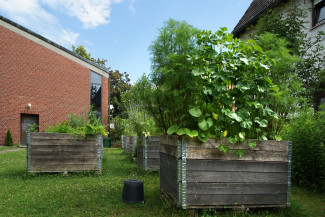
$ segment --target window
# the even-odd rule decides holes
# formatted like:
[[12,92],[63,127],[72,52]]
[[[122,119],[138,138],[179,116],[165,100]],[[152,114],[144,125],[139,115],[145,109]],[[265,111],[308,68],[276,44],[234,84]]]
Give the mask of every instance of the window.
[[318,3],[314,5],[314,26],[318,23],[325,20],[325,1],[323,0]]
[[96,117],[102,117],[101,104],[101,95],[102,79],[101,75],[91,71],[90,80],[90,103],[93,107],[94,111],[96,111]]

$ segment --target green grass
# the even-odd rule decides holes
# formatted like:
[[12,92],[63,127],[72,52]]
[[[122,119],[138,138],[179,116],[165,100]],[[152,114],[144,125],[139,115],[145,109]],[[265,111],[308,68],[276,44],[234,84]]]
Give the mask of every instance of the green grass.
[[[103,160],[103,169],[102,174],[88,173],[50,174],[31,174],[26,172],[26,150],[11,152],[0,154],[0,216],[103,216],[191,216],[189,215],[202,216],[292,216],[296,217],[305,216],[324,216],[325,211],[324,207],[325,201],[324,194],[319,194],[306,190],[294,187],[292,189],[292,207],[285,209],[257,209],[246,212],[237,213],[230,210],[214,210],[186,211],[175,208],[168,198],[160,194],[159,179],[159,174],[155,172],[146,172],[138,168],[131,158],[120,149],[113,149],[105,149],[105,156]],[[121,201],[124,179],[138,179],[144,181],[145,204],[127,204]]]

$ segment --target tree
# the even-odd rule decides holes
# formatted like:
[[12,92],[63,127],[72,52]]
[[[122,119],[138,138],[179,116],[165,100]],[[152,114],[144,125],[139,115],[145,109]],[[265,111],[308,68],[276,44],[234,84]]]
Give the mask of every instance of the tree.
[[5,139],[5,144],[3,145],[8,146],[13,146],[13,141],[12,136],[10,130],[11,129],[8,129]]
[[266,99],[270,102],[269,107],[278,114],[278,119],[272,118],[268,120],[269,124],[269,131],[278,134],[281,130],[284,122],[287,118],[290,112],[294,111],[298,106],[304,102],[304,96],[305,90],[303,87],[302,79],[294,73],[292,73],[296,68],[295,64],[298,60],[297,56],[292,54],[292,52],[288,48],[288,42],[284,38],[280,38],[274,33],[265,32],[257,38],[257,44],[262,47],[268,57],[276,60],[276,64],[273,65],[270,69],[269,75],[273,82],[277,84],[279,88],[279,91],[266,95]]
[[198,30],[185,22],[181,22],[171,19],[165,22],[163,27],[159,29],[159,34],[156,40],[152,42],[151,46],[149,48],[152,56],[151,60],[152,64],[152,71],[148,78],[143,77],[138,85],[143,87],[147,86],[148,95],[150,98],[146,99],[145,92],[142,98],[146,103],[146,108],[155,120],[158,127],[161,127],[167,134],[167,129],[174,123],[180,124],[182,120],[188,120],[192,118],[188,115],[184,116],[180,114],[188,114],[189,105],[195,100],[195,80],[193,75],[191,72],[191,66],[187,59],[189,54],[191,55],[196,45],[194,37],[198,32]]
[[110,67],[106,67],[107,60],[103,59],[95,58],[91,57],[91,53],[87,52],[83,45],[78,45],[80,46],[76,47],[72,44],[72,50],[77,54],[93,62],[98,64],[103,67],[109,70],[110,80],[110,86],[111,84],[110,90],[111,104],[114,107],[111,114],[114,117],[122,113],[121,108],[122,110],[121,103],[121,93],[126,91],[130,89],[131,85],[130,83],[129,74],[125,72],[123,74],[118,71],[120,70],[110,70]]
[[111,113],[113,117],[117,117],[118,115],[122,115],[122,117],[126,117],[123,114],[124,109],[121,94],[125,92],[131,88],[130,80],[129,78],[129,74],[125,72],[121,73],[117,70],[113,71],[112,69],[110,72],[110,84],[111,86],[110,91],[111,89],[110,95],[111,101],[111,105],[113,105],[112,113]]
[[307,31],[309,31],[306,26],[307,20],[307,12],[305,9],[299,8],[299,5],[291,5],[285,10],[286,14],[279,13],[280,8],[270,11],[259,20],[256,27],[257,30],[254,35],[253,38],[257,40],[264,33],[268,32],[276,34],[279,38],[283,38],[288,42],[286,47],[290,50],[292,54],[296,55],[298,59],[295,64],[295,68],[290,72],[300,77],[306,91],[304,95],[313,105],[317,109],[319,105],[319,99],[318,94],[323,91],[325,91],[325,87],[321,84],[325,82],[325,59],[323,43],[325,39],[325,34],[321,31],[314,37],[307,37]]
[[106,68],[106,64],[107,60],[103,59],[98,59],[100,58],[94,59],[96,58],[91,57],[91,53],[88,53],[84,47],[83,45],[78,45],[80,46],[76,47],[73,45],[72,46],[72,51],[80,56],[84,57],[84,58],[100,65],[101,66],[102,66]]

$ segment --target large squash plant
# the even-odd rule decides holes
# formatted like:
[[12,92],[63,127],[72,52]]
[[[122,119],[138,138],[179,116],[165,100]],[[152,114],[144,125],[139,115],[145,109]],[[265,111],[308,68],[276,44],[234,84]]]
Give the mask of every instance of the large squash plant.
[[[268,126],[268,117],[271,116],[277,119],[277,114],[268,107],[268,102],[265,96],[272,91],[278,91],[278,87],[274,85],[270,77],[269,67],[276,62],[268,58],[254,40],[242,41],[238,39],[234,39],[232,34],[226,33],[227,28],[222,28],[214,34],[210,31],[203,31],[198,34],[197,39],[197,47],[193,55],[189,56],[189,60],[193,67],[192,73],[196,76],[197,85],[200,90],[193,101],[193,105],[189,108],[189,112],[195,119],[197,128],[188,130],[188,126],[174,125],[169,128],[168,134],[176,133],[180,135],[188,134],[191,138],[197,136],[202,142],[206,142],[208,138],[228,138],[230,143],[237,143],[242,142],[247,138],[265,140],[269,137],[264,129]],[[218,148],[225,153],[230,150],[226,145],[222,145]],[[237,150],[235,154],[240,157],[245,153],[241,150]],[[256,147],[256,142],[252,141],[248,143],[251,148]],[[276,139],[281,139],[277,135]]]

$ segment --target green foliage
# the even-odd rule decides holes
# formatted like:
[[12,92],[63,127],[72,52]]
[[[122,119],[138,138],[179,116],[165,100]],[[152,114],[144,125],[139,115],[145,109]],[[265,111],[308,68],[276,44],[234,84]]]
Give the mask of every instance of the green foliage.
[[62,122],[58,124],[53,126],[49,126],[45,131],[45,132],[56,133],[68,133],[76,135],[79,134],[86,138],[88,136],[86,135],[97,134],[101,134],[107,138],[108,134],[105,128],[106,126],[102,124],[102,122],[101,118],[96,118],[95,112],[91,106],[89,111],[86,113],[84,112],[78,115],[74,114],[68,114],[68,120],[66,121],[62,121]]
[[295,184],[302,186],[321,190],[325,193],[325,121],[325,111],[314,112],[310,107],[305,106],[286,124],[282,133],[284,139],[292,141],[293,146],[292,161],[292,179]]
[[12,136],[10,130],[11,129],[8,129],[6,134],[4,146],[13,146],[14,143],[13,142]]
[[[273,61],[267,57],[260,47],[253,40],[245,41],[234,39],[232,34],[227,34],[225,28],[218,31],[214,34],[209,31],[202,31],[197,37],[197,47],[189,58],[193,68],[192,72],[195,77],[196,86],[198,87],[197,96],[192,103],[192,108],[188,111],[195,123],[193,129],[198,131],[198,138],[205,143],[209,137],[228,137],[231,143],[242,142],[247,138],[254,139],[266,139],[267,133],[264,129],[268,126],[268,117],[277,118],[277,114],[273,110],[268,107],[267,94],[278,91],[278,87],[273,84],[269,76],[269,69]],[[239,149],[235,154],[240,157],[245,153]],[[228,152],[226,146],[221,146],[222,152]],[[169,132],[170,133],[174,132],[178,125],[176,124]]]
[[[295,3],[291,4],[286,2],[288,6],[283,10],[283,7],[278,7],[278,9],[269,11],[267,14],[260,18],[256,27],[257,30],[253,38],[258,40],[260,36],[267,32],[276,34],[278,37],[287,41],[286,47],[295,55],[299,58],[295,63],[296,68],[289,67],[289,72],[294,75],[298,76],[306,89],[304,96],[308,98],[315,108],[317,109],[319,105],[319,99],[318,95],[320,92],[319,87],[321,86],[320,83],[325,81],[324,76],[325,61],[324,46],[325,35],[323,31],[318,31],[317,35],[309,37],[307,36],[307,32],[309,32],[309,22],[308,13],[310,13],[308,9],[304,9]],[[287,12],[285,14],[280,12],[280,9]],[[320,91],[325,91],[325,86],[324,88]]]
[[280,38],[274,33],[265,32],[259,36],[257,40],[257,44],[263,49],[268,57],[276,60],[276,64],[270,67],[269,75],[272,79],[273,82],[277,84],[279,90],[265,96],[269,103],[269,107],[278,114],[278,119],[270,118],[268,119],[268,123],[269,123],[267,131],[271,134],[271,138],[276,138],[281,130],[283,123],[287,118],[290,113],[298,107],[304,100],[303,96],[305,93],[305,89],[303,88],[303,84],[300,77],[293,73],[292,72],[296,69],[295,64],[298,60],[297,56],[292,55],[288,48],[288,42],[284,38]]
[[123,93],[124,93],[129,90],[130,90],[131,86],[129,76],[129,74],[125,72],[121,73],[117,70],[113,71],[112,69],[110,72],[110,97],[111,105],[113,105],[113,109],[111,109],[111,114],[114,118],[118,116],[121,116],[121,118],[126,118],[125,113],[125,109],[124,104],[122,98]]
[[144,108],[143,104],[139,104],[142,102],[139,98],[139,95],[143,94],[141,89],[139,89],[137,83],[134,87],[133,85],[130,90],[123,93],[121,97],[121,102],[124,104],[120,107],[123,107],[124,114],[123,114],[126,118],[121,119],[119,123],[120,128],[123,128],[123,134],[127,136],[135,136],[152,135],[156,135],[161,134],[159,128],[155,124],[155,122],[150,114]]
[[177,124],[182,127],[191,124],[192,116],[188,114],[189,105],[192,104],[196,96],[195,76],[191,73],[192,67],[190,63],[187,59],[193,52],[196,45],[194,37],[199,31],[185,22],[181,22],[169,19],[159,31],[159,35],[149,48],[152,56],[152,72],[149,77],[142,77],[138,83],[138,87],[143,90],[143,94],[140,95],[140,99],[144,101],[142,104],[146,105],[146,109],[155,121],[157,126],[163,129],[164,133],[166,134],[169,126],[173,124]]

